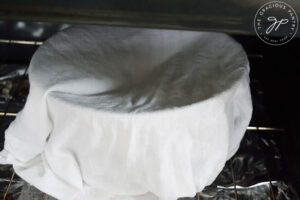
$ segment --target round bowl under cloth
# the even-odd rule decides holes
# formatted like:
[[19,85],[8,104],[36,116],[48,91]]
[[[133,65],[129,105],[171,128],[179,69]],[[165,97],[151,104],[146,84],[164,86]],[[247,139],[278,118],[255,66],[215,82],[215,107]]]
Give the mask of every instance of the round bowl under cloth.
[[193,196],[207,185],[211,184],[223,168],[225,163],[237,150],[251,117],[252,107],[249,86],[249,66],[247,57],[241,46],[227,35],[218,33],[92,26],[75,26],[58,33],[45,42],[35,53],[29,66],[30,91],[25,107],[6,131],[5,140],[5,148],[1,153],[1,162],[13,164],[16,173],[28,182],[43,191],[59,199],[105,200],[110,199],[152,199],[173,200],[180,197]]

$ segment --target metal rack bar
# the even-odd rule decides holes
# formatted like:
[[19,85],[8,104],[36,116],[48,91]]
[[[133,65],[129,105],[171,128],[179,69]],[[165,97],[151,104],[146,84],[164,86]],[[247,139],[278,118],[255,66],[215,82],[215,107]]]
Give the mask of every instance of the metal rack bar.
[[43,42],[41,41],[33,41],[17,40],[1,39],[0,38],[0,43],[16,44],[31,45],[38,45],[38,46],[43,44]]
[[[269,195],[271,200],[276,200],[272,186],[272,182],[268,168],[266,166],[266,172],[269,184],[270,191]],[[264,130],[269,130],[265,128],[267,127],[262,127],[261,129],[257,129],[257,131],[258,133]],[[258,134],[258,136],[261,140],[262,138],[262,136]]]
[[237,185],[235,179],[234,171],[233,166],[233,162],[231,159],[230,164],[231,172],[233,184],[234,185],[235,199],[238,200],[237,190],[236,185]]
[[271,200],[276,200],[273,189],[272,184],[272,183],[269,172],[267,169],[267,173],[269,182],[270,192],[270,196]]
[[4,195],[2,200],[5,200],[10,188],[10,187],[15,175],[15,174],[14,170],[10,179],[10,181],[7,187]]
[[249,126],[248,125],[247,130],[262,131],[272,131],[283,132],[286,131],[282,128],[268,127],[253,126]]
[[17,116],[17,113],[5,112],[0,112],[0,116],[8,116],[13,117]]
[[264,55],[260,54],[248,54],[248,57],[251,58],[260,58],[260,59],[264,58]]

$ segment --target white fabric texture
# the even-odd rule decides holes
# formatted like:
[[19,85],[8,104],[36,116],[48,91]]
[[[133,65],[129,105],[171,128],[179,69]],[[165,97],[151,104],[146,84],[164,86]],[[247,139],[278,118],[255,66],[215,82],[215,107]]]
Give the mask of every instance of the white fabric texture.
[[247,57],[241,46],[227,35],[219,33],[92,26],[75,26],[58,33],[46,41],[35,53],[29,66],[30,92],[25,106],[5,132],[5,146],[1,154],[1,162],[12,164],[18,175],[41,190],[59,199],[114,200],[123,199],[155,200],[154,199],[168,200],[191,196],[213,182],[224,166],[225,162],[235,153],[251,118],[252,106],[249,85],[249,66]]

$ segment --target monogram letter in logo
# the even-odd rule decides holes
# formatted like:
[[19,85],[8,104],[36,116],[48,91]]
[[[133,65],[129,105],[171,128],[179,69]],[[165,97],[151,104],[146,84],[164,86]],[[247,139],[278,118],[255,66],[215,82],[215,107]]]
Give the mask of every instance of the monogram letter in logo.
[[269,21],[273,21],[273,22],[266,30],[266,34],[268,34],[273,31],[273,30],[275,26],[275,31],[277,31],[277,30],[281,24],[286,24],[290,21],[287,19],[282,19],[278,21],[277,21],[276,17],[272,16],[271,16],[266,19]]

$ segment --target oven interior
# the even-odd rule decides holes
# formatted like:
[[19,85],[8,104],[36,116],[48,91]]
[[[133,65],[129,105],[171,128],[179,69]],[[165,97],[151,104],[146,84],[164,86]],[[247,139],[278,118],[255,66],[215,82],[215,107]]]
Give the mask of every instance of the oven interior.
[[[205,188],[202,192],[195,194],[195,198],[181,198],[185,199],[236,199],[240,200],[261,199],[280,200],[299,199],[300,189],[300,130],[299,125],[300,121],[299,74],[300,58],[299,60],[300,40],[298,36],[290,42],[278,47],[268,45],[262,42],[256,35],[239,32],[229,31],[230,35],[242,44],[249,58],[251,70],[250,74],[252,99],[254,109],[252,119],[238,151],[228,162],[213,184]],[[0,138],[1,150],[3,147],[4,131],[14,119],[17,112],[21,110],[25,102],[29,89],[27,70],[31,58],[37,48],[48,38],[57,32],[70,26],[71,24],[20,20],[2,20],[0,24]],[[0,199],[54,199],[25,182],[15,174],[12,167],[7,165],[0,165]],[[221,27],[219,31],[226,32]]]

